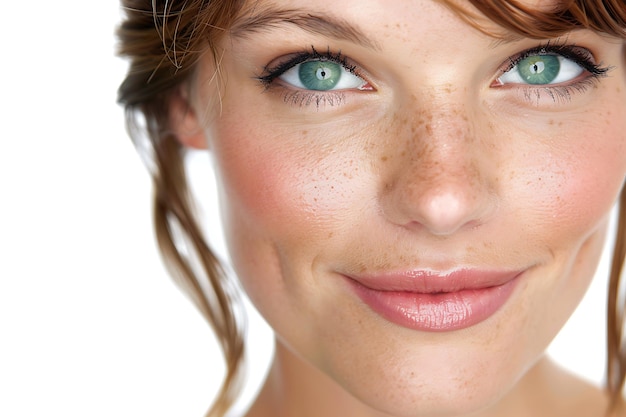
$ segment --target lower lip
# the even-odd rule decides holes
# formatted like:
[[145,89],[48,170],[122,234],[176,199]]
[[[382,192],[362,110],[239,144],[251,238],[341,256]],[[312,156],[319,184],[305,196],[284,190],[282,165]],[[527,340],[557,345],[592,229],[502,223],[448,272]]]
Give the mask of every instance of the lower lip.
[[515,279],[498,286],[445,293],[432,294],[407,292],[373,290],[349,278],[352,287],[360,299],[374,311],[387,320],[398,325],[415,330],[435,332],[442,332],[458,330],[473,326],[487,319],[496,313],[506,302],[510,297],[519,278],[519,274]]

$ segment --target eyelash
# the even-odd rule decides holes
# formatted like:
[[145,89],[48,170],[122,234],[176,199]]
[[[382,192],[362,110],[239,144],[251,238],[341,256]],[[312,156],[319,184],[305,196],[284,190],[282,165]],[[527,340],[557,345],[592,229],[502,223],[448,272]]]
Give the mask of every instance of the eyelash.
[[[264,67],[264,75],[257,76],[256,79],[268,90],[273,87],[277,78],[296,65],[315,60],[326,61],[335,63],[341,66],[354,75],[362,78],[356,66],[348,62],[348,58],[339,51],[335,53],[328,48],[326,52],[320,53],[312,45],[310,50],[304,51],[290,55],[283,61],[272,67],[268,66]],[[332,106],[340,104],[344,97],[344,91],[314,91],[293,89],[283,86],[286,92],[283,97],[284,102],[301,106],[305,105],[315,104],[318,108],[323,104],[327,104]]]
[[[590,50],[574,45],[549,43],[528,49],[510,58],[507,64],[501,67],[500,72],[503,74],[513,69],[520,61],[532,56],[553,54],[561,56],[575,63],[584,69],[588,73],[585,78],[566,85],[517,85],[522,91],[525,98],[529,101],[538,101],[543,93],[547,94],[555,101],[564,99],[571,100],[572,94],[581,93],[597,83],[601,78],[606,77],[612,67],[597,65]],[[289,56],[274,66],[265,66],[263,75],[255,77],[267,90],[274,87],[277,78],[296,65],[316,60],[333,62],[342,66],[349,72],[362,78],[356,65],[350,64],[347,57],[340,52],[333,53],[329,48],[321,54],[312,45],[310,50],[300,52]],[[316,104],[318,108],[322,104],[339,105],[344,97],[343,91],[319,91],[297,90],[282,86],[287,91],[283,97],[284,102],[300,105]]]
[[319,60],[332,62],[343,66],[346,70],[355,75],[359,76],[356,66],[349,64],[347,58],[340,51],[336,53],[331,52],[330,48],[324,53],[320,53],[312,46],[310,51],[304,51],[290,56],[283,62],[278,63],[275,67],[265,67],[264,70],[265,74],[256,78],[267,88],[273,83],[275,79],[281,76],[282,74],[296,65],[309,61]]
[[604,67],[596,63],[591,52],[584,48],[575,45],[561,44],[556,44],[548,42],[548,43],[524,51],[509,59],[508,64],[499,71],[503,74],[511,70],[523,60],[531,56],[555,54],[563,57],[575,63],[581,67],[588,73],[584,79],[564,85],[518,85],[517,87],[522,89],[525,98],[529,101],[538,101],[541,97],[542,92],[546,94],[555,102],[562,99],[571,100],[572,94],[585,92],[588,88],[594,86],[602,78],[606,77],[608,73],[612,68],[608,66]]

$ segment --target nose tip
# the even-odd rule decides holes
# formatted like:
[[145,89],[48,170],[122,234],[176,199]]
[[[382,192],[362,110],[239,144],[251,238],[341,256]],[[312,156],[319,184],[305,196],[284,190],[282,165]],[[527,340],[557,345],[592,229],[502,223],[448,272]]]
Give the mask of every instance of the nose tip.
[[437,192],[422,196],[422,201],[417,209],[413,219],[408,221],[407,226],[414,227],[420,225],[425,228],[434,235],[443,236],[454,234],[461,229],[477,226],[484,220],[485,215],[485,211],[480,209],[475,198],[466,194],[456,192],[452,190]]
[[452,176],[445,179],[439,178],[436,184],[422,178],[409,183],[401,181],[387,188],[389,195],[386,199],[384,211],[389,220],[396,224],[409,229],[426,231],[432,235],[443,236],[451,235],[465,229],[471,229],[484,223],[492,214],[496,205],[495,200],[484,183],[464,176]]

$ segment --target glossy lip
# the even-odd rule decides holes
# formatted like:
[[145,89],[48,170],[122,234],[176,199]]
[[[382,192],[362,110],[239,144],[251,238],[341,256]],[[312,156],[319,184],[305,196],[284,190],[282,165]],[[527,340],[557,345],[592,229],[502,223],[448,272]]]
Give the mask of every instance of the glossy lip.
[[375,312],[387,320],[404,327],[415,330],[437,332],[460,330],[478,324],[495,314],[510,297],[523,271],[484,271],[473,269],[460,269],[452,272],[444,273],[422,270],[359,276],[345,275],[350,286],[357,296]]

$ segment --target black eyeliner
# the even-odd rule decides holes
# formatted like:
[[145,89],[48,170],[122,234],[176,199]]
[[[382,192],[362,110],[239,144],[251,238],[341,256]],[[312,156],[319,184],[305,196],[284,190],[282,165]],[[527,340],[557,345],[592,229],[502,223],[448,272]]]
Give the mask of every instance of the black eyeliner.
[[324,53],[319,53],[312,45],[310,50],[289,55],[286,60],[283,61],[272,67],[266,66],[264,69],[264,74],[256,77],[264,86],[268,87],[277,78],[296,65],[309,61],[319,60],[320,61],[326,61],[336,63],[342,66],[348,71],[352,73],[355,73],[356,66],[347,63],[347,59],[340,51],[336,53],[331,52],[330,48]]
[[559,55],[576,63],[592,75],[596,77],[604,77],[612,67],[605,67],[595,63],[592,53],[588,49],[574,45],[564,44],[551,44],[549,41],[547,44],[528,49],[509,59],[510,65],[504,72],[510,71],[521,61],[526,58],[539,55]]

